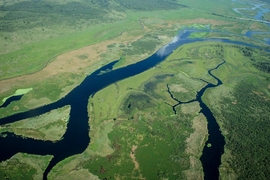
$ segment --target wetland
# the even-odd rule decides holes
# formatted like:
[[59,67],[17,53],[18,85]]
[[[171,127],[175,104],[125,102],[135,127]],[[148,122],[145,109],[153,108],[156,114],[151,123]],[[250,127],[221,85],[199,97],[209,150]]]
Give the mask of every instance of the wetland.
[[[255,5],[245,1],[228,1],[225,7],[223,0],[207,7],[185,1],[152,0],[146,3],[126,1],[105,1],[64,2],[53,7],[47,6],[48,1],[36,2],[12,2],[0,4],[1,35],[6,36],[0,60],[1,87],[0,91],[3,102],[0,108],[0,179],[78,179],[210,179],[257,179],[267,179],[268,160],[267,155],[268,143],[264,139],[268,133],[269,95],[269,45],[267,39],[269,27],[264,18],[269,14],[267,5]],[[26,41],[27,45],[14,43],[12,38],[27,38],[15,34],[19,32],[26,32],[28,28],[15,17],[21,12],[28,18],[28,7],[32,7],[31,15],[39,12],[35,10],[39,6],[45,6],[43,22],[48,23],[50,18],[56,19],[52,25],[56,28],[62,18],[61,26],[67,26],[66,31],[47,38],[49,31],[39,23],[40,16],[32,19],[29,28],[34,35]],[[43,40],[36,41],[35,36],[40,30],[44,31]],[[45,15],[50,10],[60,19]],[[77,21],[76,26],[67,25],[73,18]],[[240,94],[242,90],[251,97],[247,99]],[[253,154],[254,161],[247,161],[248,154]],[[98,13],[94,12],[101,7],[107,7]],[[70,7],[76,8],[69,16]],[[91,22],[86,23],[82,20],[91,18]],[[38,51],[41,47],[45,47],[43,52]],[[248,21],[251,17],[258,21]],[[19,93],[20,89],[29,91]],[[9,49],[14,44],[14,51]],[[5,18],[11,19],[8,24]],[[88,15],[89,6],[92,11]],[[254,139],[262,137],[260,141]]]

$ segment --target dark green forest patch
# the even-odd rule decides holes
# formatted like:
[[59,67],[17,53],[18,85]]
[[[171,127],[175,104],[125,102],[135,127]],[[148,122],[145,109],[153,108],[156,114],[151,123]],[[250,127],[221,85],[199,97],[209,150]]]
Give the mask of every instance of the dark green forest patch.
[[139,110],[142,111],[148,108],[150,108],[154,105],[153,100],[149,95],[143,93],[139,93],[135,92],[137,93],[130,94],[123,103],[123,107],[122,107],[125,114],[129,115],[134,114],[134,112]]
[[8,180],[7,179],[13,180],[11,179],[32,179],[36,172],[36,169],[35,169],[28,165],[29,164],[19,162],[17,159],[11,159],[13,160],[9,160],[6,162],[1,164],[0,167],[0,179],[4,180],[4,179]]
[[107,15],[112,8],[107,1],[97,1],[99,2],[92,1],[70,2],[62,4],[56,2],[48,1],[24,1],[20,2],[10,5],[4,5],[0,6],[0,11],[5,12],[5,15],[0,17],[0,30],[3,31],[9,32],[36,27],[49,27],[54,25],[63,24],[69,24],[75,26],[78,22],[76,21],[88,20],[101,20],[104,22],[110,19]]
[[270,73],[270,62],[256,62],[258,63],[254,63],[254,66],[258,69],[264,72],[269,73]]
[[177,9],[184,6],[177,4],[177,3],[165,0],[139,0],[135,1],[131,0],[115,0],[118,2],[124,7],[128,9],[137,10],[145,10],[149,11],[154,10],[164,10]]
[[[224,127],[228,132],[226,137],[227,147],[230,151],[233,158],[229,160],[229,163],[239,176],[238,179],[268,179],[269,177],[270,162],[269,153],[270,143],[268,138],[270,135],[270,125],[269,121],[270,113],[270,97],[252,82],[245,82],[243,81],[237,85],[233,93],[233,95],[236,99],[235,103],[222,110],[222,115],[226,120],[224,123]],[[223,98],[222,104],[231,104],[231,98]]]

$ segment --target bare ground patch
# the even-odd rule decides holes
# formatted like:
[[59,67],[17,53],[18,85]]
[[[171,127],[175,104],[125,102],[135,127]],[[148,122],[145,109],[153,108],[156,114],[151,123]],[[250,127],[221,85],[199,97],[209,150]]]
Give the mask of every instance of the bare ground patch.
[[131,153],[130,151],[130,156],[135,166],[135,169],[139,169],[139,164],[136,160],[135,154],[135,150],[136,150],[138,146],[133,145],[132,148]]

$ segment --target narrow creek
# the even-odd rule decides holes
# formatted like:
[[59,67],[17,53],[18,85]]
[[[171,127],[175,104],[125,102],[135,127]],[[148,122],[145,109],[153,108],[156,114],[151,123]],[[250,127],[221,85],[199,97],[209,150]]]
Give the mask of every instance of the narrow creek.
[[218,180],[219,178],[219,169],[218,169],[221,164],[221,157],[224,152],[225,139],[220,130],[220,128],[216,120],[211,111],[204,102],[203,103],[202,97],[204,93],[207,89],[216,87],[221,85],[222,83],[223,82],[211,73],[213,70],[217,69],[226,62],[224,61],[214,68],[209,70],[208,72],[211,76],[217,80],[217,84],[208,83],[208,84],[197,93],[196,99],[199,103],[201,108],[201,112],[207,119],[208,123],[207,128],[208,126],[208,139],[205,144],[202,155],[200,159],[202,163],[204,174],[204,179],[207,180]]
[[185,102],[183,102],[174,97],[173,93],[171,92],[168,83],[167,86],[167,91],[170,95],[172,99],[178,102],[178,103],[172,106],[172,108],[174,112],[174,114],[177,114],[176,109],[176,107],[182,104],[186,104],[189,103],[194,102],[197,100],[192,100]]
[[173,96],[172,92],[171,92],[168,83],[167,86],[167,90],[171,97],[173,99],[178,102],[178,103],[172,106],[174,112],[176,115],[176,107],[182,104],[185,104],[197,101],[199,104],[201,108],[201,112],[206,118],[208,122],[207,129],[208,127],[208,139],[205,144],[203,150],[202,156],[200,158],[203,167],[204,175],[204,179],[207,180],[218,180],[219,178],[219,169],[218,169],[221,164],[221,157],[224,152],[225,140],[225,139],[221,132],[218,124],[210,109],[207,106],[202,100],[202,97],[205,91],[210,88],[214,88],[218,86],[222,85],[222,81],[212,74],[212,71],[217,69],[226,62],[223,59],[223,62],[222,62],[215,67],[209,70],[208,69],[208,74],[212,77],[217,81],[217,84],[213,84],[204,80],[201,81],[208,83],[207,84],[207,85],[202,88],[196,95],[196,99],[185,102],[182,102]]

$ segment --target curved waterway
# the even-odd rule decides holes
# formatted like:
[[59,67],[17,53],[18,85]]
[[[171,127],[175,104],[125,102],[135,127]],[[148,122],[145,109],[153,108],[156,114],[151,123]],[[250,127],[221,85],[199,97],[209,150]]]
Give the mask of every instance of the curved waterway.
[[14,101],[17,101],[21,99],[23,95],[18,95],[10,97],[1,105],[0,104],[0,108],[2,108],[6,107],[11,103]]
[[221,157],[224,152],[225,139],[224,138],[221,132],[218,124],[216,120],[211,111],[202,100],[202,97],[204,93],[207,89],[216,87],[222,84],[222,81],[212,74],[212,71],[217,69],[226,62],[223,59],[223,62],[219,64],[215,67],[209,70],[208,73],[211,76],[217,81],[217,84],[213,84],[204,80],[200,79],[201,80],[207,83],[208,84],[204,87],[198,92],[197,91],[196,99],[185,102],[182,102],[175,98],[171,92],[168,83],[167,86],[167,90],[171,97],[173,99],[178,102],[176,105],[172,106],[174,112],[176,115],[176,106],[193,102],[198,101],[201,108],[201,113],[207,118],[208,124],[207,129],[208,127],[208,135],[209,133],[208,139],[205,144],[204,147],[202,155],[200,159],[202,163],[204,174],[204,179],[207,180],[218,180],[219,178],[219,171],[218,169],[221,164]]
[[[41,155],[53,155],[53,157],[46,169],[43,175],[43,179],[47,179],[47,176],[50,171],[57,163],[70,156],[81,153],[86,149],[90,141],[89,133],[90,129],[88,122],[89,119],[87,110],[88,100],[90,96],[109,85],[116,82],[143,72],[155,66],[162,61],[178,47],[184,44],[200,41],[206,41],[223,42],[254,47],[252,44],[224,39],[214,39],[216,38],[202,39],[188,38],[191,33],[200,31],[193,29],[187,29],[180,32],[171,42],[159,49],[156,53],[140,62],[121,68],[113,70],[113,67],[116,61],[104,66],[85,78],[83,82],[63,98],[53,103],[34,109],[24,112],[16,114],[0,119],[0,125],[2,125],[41,115],[55,109],[60,108],[66,105],[71,105],[70,116],[66,132],[60,140],[55,142],[38,140],[30,138],[27,138],[6,132],[1,134],[0,139],[0,162],[10,158],[18,152]],[[204,150],[201,159],[205,173],[210,172],[217,172],[214,179],[218,179],[218,168],[220,163],[214,164],[207,166],[208,158],[211,158],[212,153],[218,155],[214,157],[219,163],[223,152],[224,144],[224,138],[219,130],[219,127],[215,120],[207,118],[208,122],[209,138],[208,142],[211,142],[213,148],[208,149],[212,149],[210,155],[207,150]],[[209,108],[201,101],[201,97],[206,89],[210,87],[215,87],[215,85],[209,84],[201,90],[197,97],[202,108],[202,113],[207,117],[208,113],[212,114]],[[223,144],[221,148],[215,148],[219,143]],[[209,137],[212,137],[217,140],[211,141]],[[211,74],[211,69],[208,73]],[[219,83],[220,81],[216,78]]]
[[216,120],[211,111],[202,100],[202,97],[205,91],[209,88],[213,88],[218,86],[222,84],[222,81],[212,74],[212,71],[219,68],[219,66],[220,66],[225,63],[225,61],[221,62],[218,66],[214,68],[209,70],[208,72],[212,77],[216,79],[217,83],[217,84],[208,83],[208,84],[197,93],[196,99],[199,103],[201,108],[201,111],[207,119],[208,123],[207,128],[208,126],[208,135],[209,133],[208,139],[205,144],[202,155],[200,159],[202,163],[204,174],[204,179],[207,180],[218,180],[219,178],[219,171],[218,169],[221,164],[221,157],[224,152],[225,139],[221,132],[218,124]]

